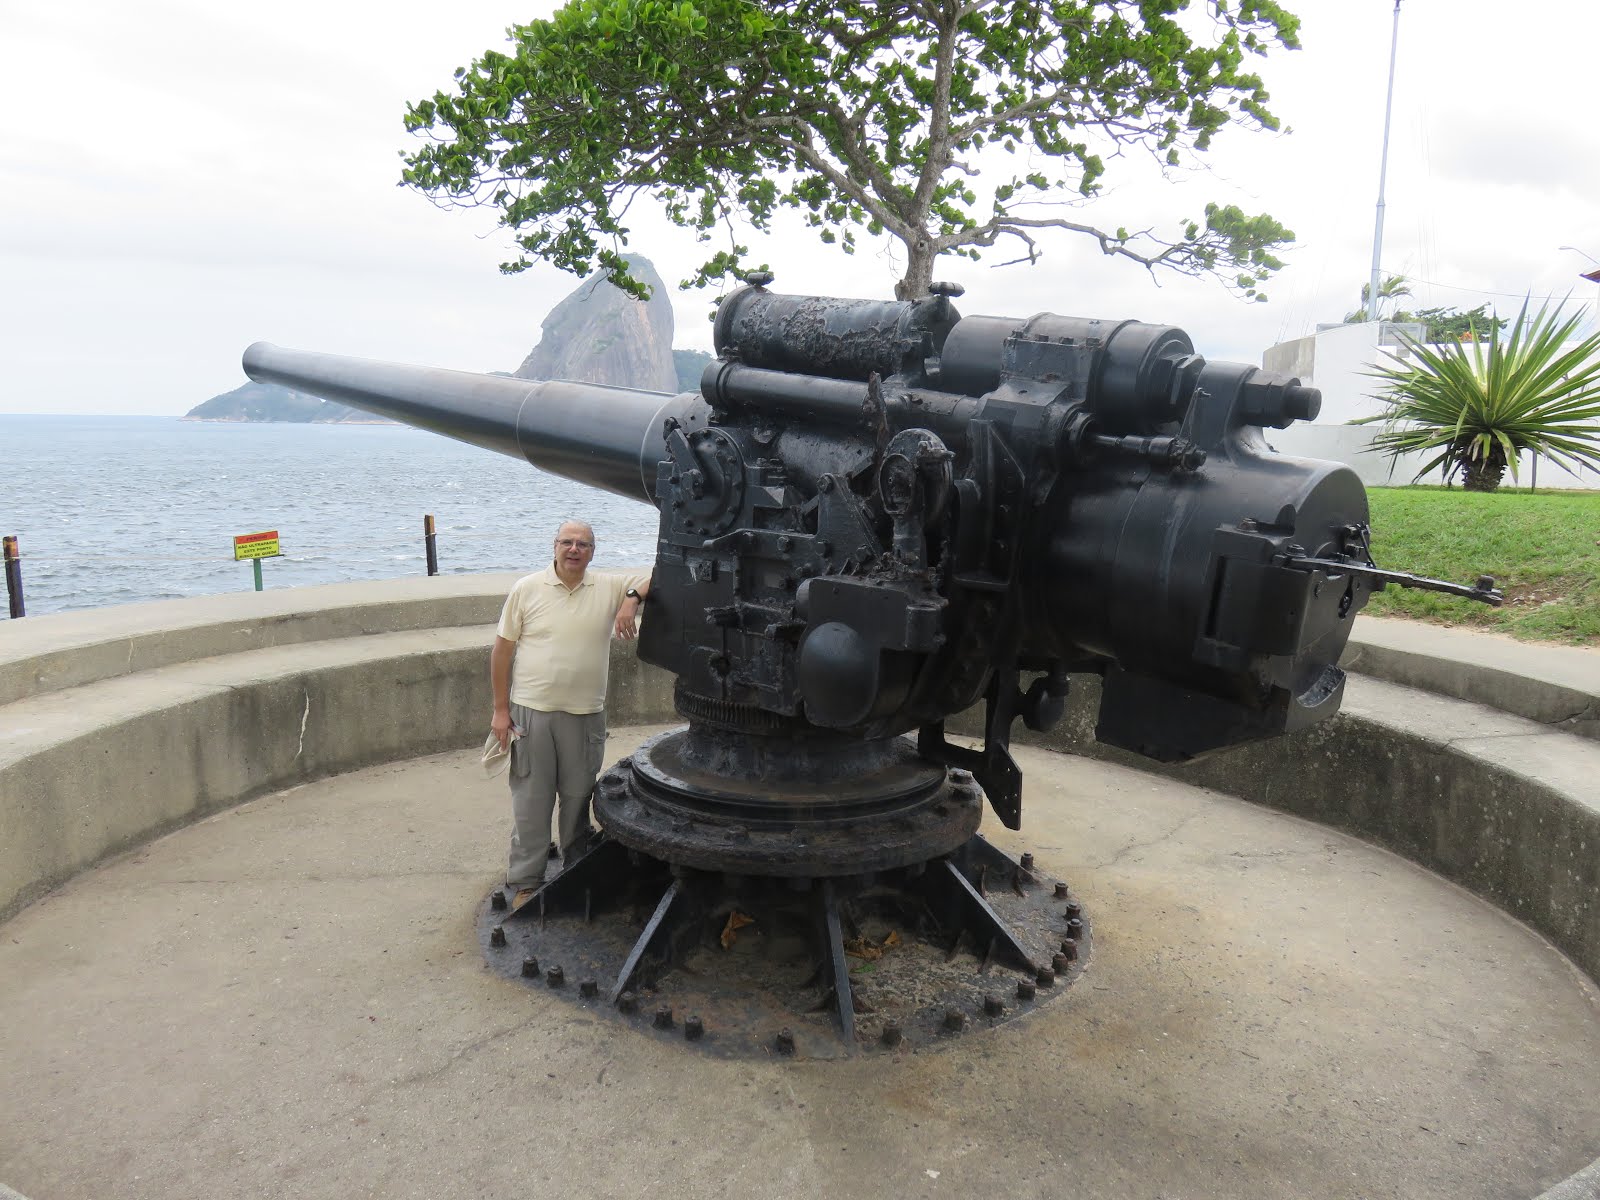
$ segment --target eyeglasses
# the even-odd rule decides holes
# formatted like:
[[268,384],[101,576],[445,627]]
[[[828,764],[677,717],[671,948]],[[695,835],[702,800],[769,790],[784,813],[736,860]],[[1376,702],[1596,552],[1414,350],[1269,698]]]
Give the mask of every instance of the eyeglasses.
[[570,548],[585,549],[592,549],[594,544],[592,541],[577,539],[558,539],[556,543],[557,547],[564,549]]

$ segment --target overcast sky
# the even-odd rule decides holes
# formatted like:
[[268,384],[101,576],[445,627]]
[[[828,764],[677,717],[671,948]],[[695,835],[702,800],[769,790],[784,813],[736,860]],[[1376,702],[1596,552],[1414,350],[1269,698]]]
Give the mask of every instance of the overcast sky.
[[[449,83],[453,69],[503,42],[506,25],[551,11],[545,0],[281,0],[269,5],[228,5],[209,0],[0,0],[0,72],[12,109],[0,160],[0,412],[177,414],[244,381],[238,358],[252,340],[479,371],[514,369],[537,339],[540,321],[577,280],[548,268],[501,277],[510,242],[482,213],[445,212],[397,184],[404,106]],[[1600,2],[1577,0],[1510,6],[1502,0],[1404,0],[1382,265],[1412,278],[1418,304],[1515,308],[1522,294],[1568,293],[1593,307],[1596,289],[1576,278],[1600,251]],[[1298,234],[1265,304],[1245,304],[1213,282],[1159,279],[1065,234],[1049,240],[1040,264],[999,268],[948,259],[934,273],[965,284],[962,312],[1026,315],[1039,311],[1179,324],[1208,358],[1259,362],[1263,349],[1355,309],[1370,262],[1393,3],[1388,0],[1287,0],[1303,16],[1303,49],[1261,64],[1286,134],[1231,132],[1219,140],[1208,172],[1175,182],[1112,164],[1106,196],[1088,213],[1109,226],[1198,213],[1209,198],[1272,214]],[[887,297],[899,270],[886,248],[869,244],[849,259],[794,229],[751,246],[776,266],[776,290]],[[698,259],[691,237],[664,229],[637,244],[673,283]],[[677,292],[678,345],[709,349],[708,294]]]

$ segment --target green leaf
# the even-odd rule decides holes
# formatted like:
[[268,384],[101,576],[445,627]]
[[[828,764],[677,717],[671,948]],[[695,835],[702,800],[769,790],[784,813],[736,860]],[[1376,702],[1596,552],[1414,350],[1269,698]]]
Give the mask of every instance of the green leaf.
[[[858,233],[896,238],[906,246],[907,272],[897,289],[914,295],[931,277],[933,251],[976,257],[1000,240],[1042,228],[1022,202],[1090,197],[1133,148],[1176,166],[1229,125],[1275,128],[1261,81],[1244,69],[1246,55],[1296,45],[1297,20],[1270,0],[1226,4],[1175,0],[994,0],[989,7],[914,6],[894,0],[570,0],[548,18],[511,27],[506,42],[455,74],[454,90],[407,107],[404,126],[424,139],[405,159],[400,180],[444,204],[491,206],[523,251],[513,270],[539,258],[576,273],[607,266],[628,240],[623,216],[643,198],[699,236],[766,230],[778,206],[795,208],[846,252]],[[1225,208],[1177,234],[1112,232],[1072,220],[1061,225],[1151,269],[1214,275],[1248,297],[1279,262],[1272,252],[1292,236],[1276,222]],[[995,147],[1028,158],[1026,174],[997,181],[968,177],[962,164]],[[742,257],[731,249],[709,258],[695,278],[712,284]]]
[[1563,305],[1544,305],[1534,314],[1525,300],[1507,335],[1495,318],[1485,341],[1426,343],[1401,334],[1407,358],[1380,365],[1370,373],[1381,382],[1384,411],[1357,424],[1383,423],[1371,445],[1396,459],[1402,454],[1436,452],[1416,478],[1442,466],[1448,478],[1460,473],[1469,489],[1493,490],[1507,469],[1515,479],[1521,454],[1546,457],[1564,467],[1600,467],[1600,335],[1578,338],[1582,315],[1562,316]]

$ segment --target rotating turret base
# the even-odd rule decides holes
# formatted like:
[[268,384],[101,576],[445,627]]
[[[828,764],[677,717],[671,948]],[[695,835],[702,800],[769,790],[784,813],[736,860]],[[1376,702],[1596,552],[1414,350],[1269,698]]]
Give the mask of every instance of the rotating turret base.
[[920,864],[955,850],[978,832],[984,797],[970,773],[929,762],[904,738],[830,741],[811,747],[692,726],[656,736],[599,778],[594,801],[595,817],[609,836],[629,849],[678,866],[723,873],[799,879],[835,878]]
[[822,784],[738,785],[734,776],[705,770],[705,751],[682,730],[653,739],[603,777],[595,801],[603,831],[514,912],[499,889],[486,900],[477,926],[486,961],[494,970],[555,997],[613,1017],[653,1036],[693,1042],[707,1052],[736,1057],[791,1054],[815,1059],[929,1047],[1032,1011],[1062,993],[1081,973],[1090,953],[1089,922],[1067,884],[1036,871],[1030,854],[1016,861],[976,834],[983,797],[968,775],[922,761],[899,738],[865,751],[866,759],[818,768],[834,776]]

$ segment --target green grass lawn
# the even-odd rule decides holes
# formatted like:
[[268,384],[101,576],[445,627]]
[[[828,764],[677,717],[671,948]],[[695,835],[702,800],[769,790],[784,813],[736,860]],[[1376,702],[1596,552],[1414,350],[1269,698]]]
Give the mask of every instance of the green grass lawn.
[[1507,601],[1501,609],[1433,593],[1389,587],[1373,598],[1365,611],[1374,615],[1408,617],[1441,624],[1477,627],[1523,639],[1600,646],[1600,492],[1529,492],[1505,490],[1486,494],[1434,487],[1369,488],[1373,555],[1379,566],[1470,584],[1479,574],[1493,574]]

